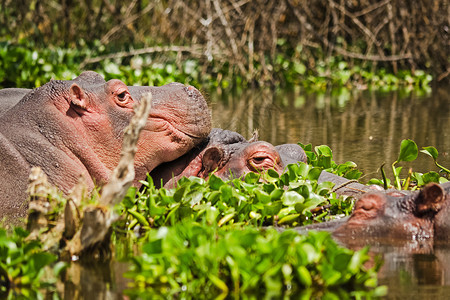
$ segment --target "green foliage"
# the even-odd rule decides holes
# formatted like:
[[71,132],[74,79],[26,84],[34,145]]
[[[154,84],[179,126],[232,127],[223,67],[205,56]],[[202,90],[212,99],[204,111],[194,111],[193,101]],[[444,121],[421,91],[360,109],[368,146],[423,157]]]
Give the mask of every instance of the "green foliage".
[[400,167],[395,167],[396,164],[403,161],[408,162],[412,161],[416,159],[418,155],[418,149],[416,144],[414,141],[407,139],[409,140],[402,140],[400,148],[400,151],[399,156],[396,161],[393,162],[392,167],[393,172],[397,189],[401,189],[400,178],[399,178],[402,168]]
[[[53,48],[37,49],[31,44],[14,45],[3,42],[0,46],[0,87],[13,87],[32,88],[40,86],[53,79],[64,80],[69,80],[79,75],[82,70],[80,66],[85,58],[98,55],[105,51],[104,47],[97,42],[93,50],[88,48],[76,49]],[[175,58],[164,64],[151,62],[151,56],[138,56],[131,58],[122,58],[113,60],[107,59],[98,63],[89,65],[86,69],[91,69],[103,75],[106,80],[119,79],[130,85],[161,85],[175,81],[182,82],[189,82],[196,85],[199,78],[197,61],[191,60],[184,61],[181,65],[181,70],[175,63]],[[206,83],[209,78],[205,75],[201,82]]]
[[8,295],[13,298],[18,297],[26,297],[35,295],[37,288],[46,284],[40,281],[44,272],[44,268],[58,259],[55,255],[42,251],[40,242],[36,240],[31,241],[25,240],[29,233],[20,228],[15,228],[12,234],[7,234],[6,229],[0,229],[0,294],[4,295]]
[[311,144],[305,145],[298,143],[304,150],[307,156],[308,160],[308,164],[318,169],[319,175],[322,170],[324,170],[349,179],[354,179],[356,180],[360,178],[363,173],[357,169],[356,163],[349,161],[342,164],[337,164],[331,159],[333,158],[332,151],[327,145],[316,146],[313,152]]
[[307,89],[317,92],[325,91],[330,88],[337,88],[341,87],[352,88],[356,87],[364,89],[368,88],[386,91],[391,91],[403,88],[418,90],[429,91],[430,89],[429,85],[433,78],[422,70],[418,70],[414,72],[404,70],[400,71],[396,74],[389,72],[385,69],[375,69],[371,63],[349,65],[343,58],[338,56],[328,57],[324,60],[317,59],[313,67],[307,67],[309,63],[309,56],[302,53],[302,47],[298,46],[293,53],[280,42],[281,48],[275,62],[274,68],[287,84],[302,85]]
[[[395,182],[395,188],[400,189],[407,189],[409,188],[414,189],[419,188],[431,182],[442,183],[448,181],[447,178],[443,177],[438,173],[433,171],[423,174],[418,172],[414,172],[410,169],[406,178],[402,180],[400,176],[403,167],[395,167],[396,164],[400,162],[410,162],[416,160],[419,152],[417,145],[414,141],[408,139],[406,140],[402,140],[400,147],[400,151],[397,160],[392,163],[392,170]],[[420,152],[424,153],[432,157],[437,167],[443,172],[450,175],[450,170],[437,163],[438,152],[433,146],[423,147],[424,148]],[[382,172],[382,180],[374,178],[369,181],[369,184],[374,184],[383,185],[386,190],[390,186],[390,182],[386,176],[383,168],[384,164],[380,168]],[[415,183],[411,186],[411,181]]]
[[433,158],[435,165],[439,168],[446,173],[450,175],[450,170],[440,165],[437,161],[438,153],[437,149],[431,146],[427,146],[429,147],[424,147],[422,148],[424,149],[419,151],[428,155]]
[[261,226],[272,225],[289,225],[294,226],[303,225],[331,218],[331,213],[348,215],[351,211],[354,202],[349,198],[339,198],[331,191],[333,184],[326,182],[318,184],[317,179],[321,172],[319,168],[303,163],[288,165],[285,173],[281,175],[272,170],[262,174],[248,173],[243,180],[238,178],[226,181],[212,175],[206,180],[194,177],[180,179],[175,189],[155,189],[150,177],[147,182],[142,182],[147,188],[142,192],[133,189],[122,203],[130,221],[128,227],[132,228],[138,224],[144,228],[175,224],[187,219],[199,222],[205,221],[220,226],[227,224],[249,224]]
[[14,45],[4,42],[0,44],[0,87],[11,87],[32,88],[40,86],[53,79],[68,80],[73,78],[78,75],[79,71],[78,67],[81,59],[81,53],[75,50],[56,48],[48,48],[39,50],[35,50],[32,44],[20,45]]
[[384,286],[378,289],[376,273],[380,265],[368,269],[364,265],[369,259],[367,248],[356,252],[339,247],[326,232],[311,232],[308,236],[303,236],[290,229],[281,233],[273,229],[261,230],[251,227],[231,230],[214,226],[206,226],[195,223],[179,223],[171,228],[163,227],[148,232],[148,241],[144,244],[142,254],[132,259],[132,267],[127,276],[134,279],[134,285],[129,294],[143,298],[166,297],[177,297],[214,298],[218,296],[222,298],[232,294],[236,298],[243,294],[247,295],[279,297],[290,294],[308,296],[325,294],[329,291],[348,296],[341,288],[344,286],[354,293],[361,292],[371,295],[385,292]]
[[[84,46],[76,49],[53,47],[38,49],[34,44],[25,42],[18,44],[12,44],[8,42],[0,42],[0,88],[11,87],[33,88],[43,85],[51,79],[68,80],[78,76],[83,69],[96,71],[104,76],[106,80],[113,79],[119,79],[130,85],[161,85],[175,81],[195,85],[203,89],[241,87],[251,84],[249,80],[234,73],[227,63],[222,63],[211,61],[206,69],[201,64],[199,60],[194,58],[179,61],[175,53],[169,53],[164,56],[164,60],[158,59],[150,54],[110,58],[97,62],[83,65],[84,61],[89,58],[107,54],[118,50],[108,49],[98,41],[94,41],[91,47]],[[336,57],[327,62],[317,63],[314,68],[306,68],[307,57],[299,55],[298,59],[279,54],[273,67],[280,81],[286,85],[301,85],[312,91],[324,91],[328,88],[351,88],[364,85],[376,88],[411,86],[422,89],[429,89],[428,85],[431,77],[421,72],[416,72],[419,76],[414,76],[407,72],[400,73],[396,76],[389,74],[374,77],[379,78],[387,76],[396,80],[375,80],[369,76],[362,76],[358,68],[348,69],[347,63]],[[407,80],[402,78],[403,74],[409,74]],[[368,71],[362,74],[372,74]]]

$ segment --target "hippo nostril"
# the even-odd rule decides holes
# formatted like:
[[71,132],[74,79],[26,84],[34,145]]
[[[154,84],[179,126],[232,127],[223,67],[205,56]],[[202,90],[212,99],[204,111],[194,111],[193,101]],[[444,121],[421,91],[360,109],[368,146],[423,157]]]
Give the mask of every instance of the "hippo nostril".
[[197,97],[199,96],[199,92],[198,91],[195,87],[191,86],[187,86],[186,88],[185,86],[185,90],[189,97]]

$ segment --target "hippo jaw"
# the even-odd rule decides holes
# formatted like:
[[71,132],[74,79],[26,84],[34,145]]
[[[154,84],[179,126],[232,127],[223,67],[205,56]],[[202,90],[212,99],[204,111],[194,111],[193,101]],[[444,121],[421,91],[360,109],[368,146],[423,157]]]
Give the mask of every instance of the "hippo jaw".
[[[138,174],[144,174],[151,171],[158,165],[164,162],[172,161],[178,158],[206,139],[211,130],[211,115],[204,98],[199,91],[192,87],[176,83],[172,83],[161,87],[153,87],[139,90],[135,87],[129,87],[133,97],[139,97],[145,92],[151,92],[153,96],[152,106],[147,123],[142,130],[136,158],[136,178],[139,179]],[[138,154],[147,152],[138,149],[144,149],[150,146],[143,141],[151,141],[151,146],[155,150],[152,156],[144,156]]]

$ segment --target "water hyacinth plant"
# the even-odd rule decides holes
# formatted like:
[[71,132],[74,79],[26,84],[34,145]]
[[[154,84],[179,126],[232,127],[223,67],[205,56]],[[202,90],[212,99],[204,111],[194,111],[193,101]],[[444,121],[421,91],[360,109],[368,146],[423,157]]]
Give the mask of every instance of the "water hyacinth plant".
[[132,267],[127,276],[134,280],[129,294],[143,298],[152,297],[176,297],[225,298],[228,294],[238,298],[244,293],[248,297],[268,296],[277,297],[292,295],[307,297],[322,295],[329,293],[349,298],[342,287],[347,286],[354,293],[363,293],[367,296],[381,295],[385,294],[385,287],[377,287],[376,273],[380,265],[379,261],[375,262],[374,267],[368,268],[363,265],[369,260],[367,248],[355,252],[338,246],[326,232],[313,232],[306,236],[291,230],[279,232],[272,228],[261,230],[251,227],[235,228],[223,228],[216,226],[207,226],[194,222],[182,222],[169,228],[163,227],[148,232],[142,255],[132,258]]
[[348,215],[351,211],[353,204],[352,198],[338,197],[332,191],[334,184],[329,182],[317,183],[317,179],[321,172],[320,168],[303,163],[289,165],[286,170],[281,176],[273,170],[260,174],[248,173],[242,181],[240,178],[224,181],[212,174],[207,180],[194,177],[181,179],[176,189],[156,189],[152,183],[152,179],[148,177],[148,182],[142,182],[147,187],[142,191],[132,189],[122,203],[124,211],[127,213],[129,221],[127,227],[131,229],[138,225],[145,228],[173,225],[183,220],[188,219],[199,222],[206,219],[209,223],[221,226],[227,224],[240,224],[260,226],[277,225],[284,225],[297,226],[324,220],[332,215]]
[[[425,173],[414,172],[410,169],[405,179],[400,179],[400,174],[403,168],[404,167],[396,167],[396,164],[400,162],[410,162],[417,159],[419,151],[417,145],[415,142],[409,139],[406,139],[401,142],[399,155],[396,161],[392,162],[392,172],[394,176],[395,188],[400,189],[410,189],[414,190],[422,187],[431,182],[442,183],[449,181],[446,176],[450,175],[450,170],[437,163],[438,151],[433,146],[424,147],[420,152],[424,153],[433,158],[435,165],[440,169],[439,173],[432,171]],[[378,179],[374,178],[369,181],[369,184],[375,184],[382,185],[386,190],[390,185],[390,181],[387,177],[383,168],[384,164],[380,168],[382,175],[382,179]]]
[[[29,233],[20,227],[14,229],[10,235],[5,229],[0,229],[0,298],[36,298],[38,289],[47,286],[48,282],[42,280],[44,269],[57,260],[57,256],[48,252],[44,252],[41,248],[41,243],[36,240],[27,241]],[[62,270],[64,263],[59,263],[54,268],[54,273],[57,274]]]

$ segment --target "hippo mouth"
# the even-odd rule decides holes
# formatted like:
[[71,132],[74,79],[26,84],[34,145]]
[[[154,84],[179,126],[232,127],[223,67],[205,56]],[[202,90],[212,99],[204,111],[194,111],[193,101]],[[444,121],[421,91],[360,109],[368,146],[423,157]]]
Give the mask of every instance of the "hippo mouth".
[[184,136],[193,141],[205,139],[204,138],[209,134],[201,130],[201,128],[192,128],[181,126],[182,125],[177,126],[178,123],[173,121],[166,116],[158,115],[160,114],[151,113],[148,118],[149,124],[145,126],[143,130],[152,131],[166,131],[171,133],[175,136],[179,136],[180,134]]

